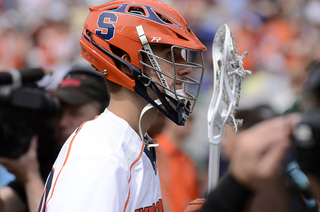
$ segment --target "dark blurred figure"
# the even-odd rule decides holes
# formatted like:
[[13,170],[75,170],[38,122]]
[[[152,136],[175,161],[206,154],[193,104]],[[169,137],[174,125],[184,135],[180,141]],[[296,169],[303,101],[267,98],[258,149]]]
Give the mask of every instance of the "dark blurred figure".
[[293,141],[296,152],[296,158],[301,170],[305,173],[308,178],[310,185],[307,186],[302,193],[313,197],[319,201],[320,197],[320,128],[320,60],[316,60],[311,63],[308,67],[309,73],[307,81],[304,87],[303,94],[303,100],[301,104],[301,109],[303,113],[302,120],[298,125],[295,132]]

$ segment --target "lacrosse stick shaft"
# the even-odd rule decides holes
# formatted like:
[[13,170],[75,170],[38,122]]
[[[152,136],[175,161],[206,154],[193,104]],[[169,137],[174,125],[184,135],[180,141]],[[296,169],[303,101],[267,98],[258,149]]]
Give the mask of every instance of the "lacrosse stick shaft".
[[216,144],[212,143],[210,143],[209,152],[209,158],[208,177],[208,188],[207,195],[209,195],[210,191],[211,191],[217,187],[219,179],[220,158],[220,143]]

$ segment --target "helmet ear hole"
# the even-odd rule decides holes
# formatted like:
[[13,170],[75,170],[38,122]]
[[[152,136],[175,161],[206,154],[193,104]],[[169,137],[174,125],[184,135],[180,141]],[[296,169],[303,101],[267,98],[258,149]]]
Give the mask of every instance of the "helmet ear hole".
[[[113,53],[119,57],[122,58],[123,55],[126,54],[128,55],[126,52],[119,48],[113,45],[109,44],[110,48],[112,52]],[[115,60],[115,64],[118,69],[120,69],[121,65],[121,63],[119,63],[119,62]],[[131,61],[132,60],[128,61],[131,62]]]
[[[119,48],[115,47],[115,46],[110,44],[110,48],[113,53],[122,59],[123,59],[128,62],[131,63],[131,59],[129,55],[130,54],[128,54],[124,51]],[[129,70],[123,66],[122,65],[121,63],[116,60],[115,59],[115,63],[118,69],[119,69],[131,78],[133,79],[133,73]]]
[[[119,69],[123,72],[128,76],[133,79],[134,77],[132,71],[128,70],[127,68],[122,65],[121,64]],[[125,54],[122,55],[121,58],[122,59],[130,63],[131,63],[131,60],[129,55],[125,53]]]

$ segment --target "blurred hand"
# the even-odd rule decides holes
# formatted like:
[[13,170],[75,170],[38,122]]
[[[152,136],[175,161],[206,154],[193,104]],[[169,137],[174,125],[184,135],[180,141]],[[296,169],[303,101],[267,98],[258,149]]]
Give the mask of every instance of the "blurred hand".
[[1,191],[3,197],[4,191],[11,193],[6,193],[8,199],[3,203],[6,205],[5,207],[10,209],[10,211],[22,211],[21,208],[29,207],[28,208],[29,211],[37,211],[39,206],[39,202],[41,198],[44,186],[44,183],[41,177],[40,171],[40,167],[37,156],[38,140],[38,136],[33,136],[28,150],[27,152],[16,159],[0,158],[0,163],[4,165],[9,171],[15,175],[18,181],[24,185],[26,191],[27,201],[27,206],[21,200],[19,204],[20,197],[9,187],[4,187]]
[[225,136],[223,136],[221,143],[220,143],[222,151],[221,152],[222,155],[221,155],[225,160],[230,161],[231,155],[232,157],[234,150],[235,152],[235,144],[237,143],[236,136],[239,135],[235,132],[234,127],[228,124],[225,127],[225,132],[224,130]]
[[242,184],[251,189],[256,190],[261,184],[263,182],[274,174],[279,167],[287,149],[290,145],[291,140],[290,137],[292,134],[294,128],[301,118],[298,114],[292,114],[290,115],[276,118],[259,123],[251,128],[240,133],[236,138],[236,146],[232,156],[231,157],[230,170],[232,175]]
[[28,151],[16,159],[4,158],[0,158],[0,164],[4,165],[7,169],[10,172],[15,175],[18,180],[22,183],[24,184],[30,180],[35,176],[39,177],[40,173],[39,168],[39,163],[37,158],[37,154],[38,140],[37,136],[33,136],[31,140],[31,142]]

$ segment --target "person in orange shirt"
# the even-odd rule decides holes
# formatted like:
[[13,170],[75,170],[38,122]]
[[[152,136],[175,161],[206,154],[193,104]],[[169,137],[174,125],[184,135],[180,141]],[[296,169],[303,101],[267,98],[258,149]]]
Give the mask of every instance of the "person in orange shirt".
[[181,147],[186,138],[190,135],[192,127],[192,116],[189,117],[188,122],[186,122],[185,126],[179,126],[174,123],[163,115],[159,113],[157,119],[162,119],[156,123],[163,123],[163,127],[160,133],[157,134],[151,137],[158,140],[160,145],[156,148],[158,161],[158,167],[161,186],[161,191],[163,199],[164,209],[167,212],[183,212],[188,205],[189,202],[199,197],[200,195],[200,191],[198,183],[197,166],[193,160]]

